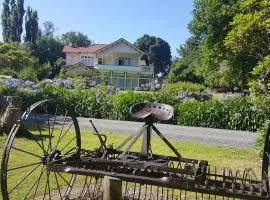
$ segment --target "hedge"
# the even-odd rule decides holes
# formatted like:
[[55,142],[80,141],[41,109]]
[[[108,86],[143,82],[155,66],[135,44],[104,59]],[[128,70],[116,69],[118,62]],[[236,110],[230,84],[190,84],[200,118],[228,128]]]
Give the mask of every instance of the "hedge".
[[224,101],[210,100],[201,102],[197,101],[179,101],[176,96],[166,92],[138,92],[132,91],[116,93],[113,91],[109,91],[102,87],[85,90],[73,90],[50,86],[47,86],[38,92],[14,90],[6,90],[2,88],[0,92],[5,95],[17,95],[22,97],[23,101],[22,109],[24,110],[38,100],[49,98],[58,100],[61,107],[69,107],[75,110],[78,116],[87,117],[121,120],[133,120],[129,114],[129,109],[133,104],[146,101],[153,102],[155,101],[172,105],[175,109],[175,114],[173,118],[169,123],[188,126],[192,126],[227,129],[257,131],[269,117],[268,109],[262,108],[259,104],[255,105],[246,97],[232,98]]

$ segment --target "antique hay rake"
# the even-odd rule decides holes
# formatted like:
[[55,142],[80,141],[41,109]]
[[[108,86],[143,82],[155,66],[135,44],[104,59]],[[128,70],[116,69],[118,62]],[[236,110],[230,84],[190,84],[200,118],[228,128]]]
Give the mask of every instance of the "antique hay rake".
[[[262,167],[261,180],[257,179],[253,170],[248,168],[242,172],[225,169],[220,172],[215,168],[210,169],[209,161],[184,158],[154,125],[154,122],[168,120],[173,116],[173,109],[170,105],[155,103],[144,103],[132,105],[130,112],[134,118],[143,119],[145,123],[136,134],[131,135],[116,148],[106,144],[106,136],[98,133],[96,127],[92,124],[100,143],[100,147],[95,149],[88,149],[82,145],[80,129],[74,113],[57,105],[54,100],[43,100],[32,105],[22,116],[21,120],[16,123],[8,137],[4,150],[1,167],[1,188],[3,200],[14,199],[103,199],[103,186],[102,182],[104,177],[113,177],[119,179],[122,185],[122,199],[222,199],[226,198],[243,199],[270,199],[269,177],[268,172],[269,167],[270,139],[270,132],[268,128],[265,144]],[[151,132],[155,132],[172,151],[175,156],[156,155],[152,153],[151,144]],[[140,152],[129,151],[140,137],[143,138]]]

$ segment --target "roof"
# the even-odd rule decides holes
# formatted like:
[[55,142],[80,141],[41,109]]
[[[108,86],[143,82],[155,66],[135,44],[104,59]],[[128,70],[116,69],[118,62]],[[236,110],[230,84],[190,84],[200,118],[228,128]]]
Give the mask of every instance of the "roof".
[[142,54],[146,54],[144,52],[139,49],[129,42],[123,38],[121,38],[112,43],[107,45],[102,48],[98,50],[97,51],[97,52],[101,52],[110,47],[115,45],[116,44],[120,42],[122,42],[130,47],[134,49],[138,52]]
[[145,53],[139,49],[132,44],[126,40],[122,38],[121,38],[110,44],[96,44],[90,45],[87,47],[78,47],[64,46],[63,51],[65,53],[94,53],[101,52],[111,47],[120,42],[122,42],[132,48],[136,51],[143,55]]
[[66,52],[71,53],[94,53],[103,48],[109,45],[107,44],[92,44],[94,45],[90,45],[86,47],[78,47],[64,46],[63,51],[63,52],[68,53]]

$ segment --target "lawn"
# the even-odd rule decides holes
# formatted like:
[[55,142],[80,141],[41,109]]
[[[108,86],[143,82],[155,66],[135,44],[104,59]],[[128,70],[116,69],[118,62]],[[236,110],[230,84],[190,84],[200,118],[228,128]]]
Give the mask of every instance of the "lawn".
[[[253,168],[259,176],[260,172],[261,163],[260,159],[254,151],[250,149],[245,149],[227,148],[216,146],[211,146],[182,142],[171,141],[172,143],[180,153],[184,157],[204,160],[208,160],[211,166],[217,166],[218,171],[222,171],[223,167],[235,169]],[[22,199],[29,189],[29,185],[31,185],[35,182],[36,178],[40,172],[39,168],[32,173],[31,177],[27,178],[17,191],[13,192],[12,195],[14,195],[12,199]],[[26,156],[22,152],[12,151],[10,159],[9,168],[14,168],[23,164],[26,161],[32,160],[35,162],[39,159],[30,155]],[[15,146],[18,148],[22,148],[27,151],[32,152],[38,155],[41,155],[41,150],[35,142],[26,138],[20,137],[22,138],[16,138]],[[98,146],[99,144],[98,138],[91,132],[86,131],[82,131],[81,135],[82,137],[82,148],[91,149]],[[15,187],[19,180],[22,180],[26,173],[35,168],[33,166],[32,168],[10,171],[8,182],[11,188]],[[152,149],[154,153],[168,155],[173,155],[171,151],[166,147],[160,139],[154,138],[152,141]],[[112,143],[115,147],[122,142],[128,135],[109,133],[105,135],[108,137],[107,144]],[[66,143],[68,143],[74,132],[72,131],[68,131],[69,136],[59,144],[59,148],[63,148]],[[7,136],[2,136],[0,139],[0,147],[1,145],[0,153],[2,154],[4,144]],[[40,180],[40,187],[45,188],[46,183],[45,176]],[[54,143],[58,137],[60,130],[55,130],[54,134],[56,137],[51,141]],[[138,141],[132,150],[140,150],[140,141]],[[41,139],[46,147],[49,139],[48,138],[45,137]],[[40,136],[38,131],[32,131],[36,137]],[[65,184],[63,180],[59,180],[59,185],[63,185]],[[52,181],[50,185],[56,185],[57,183]],[[66,180],[71,176],[65,175]],[[67,146],[75,145],[71,143]],[[47,130],[43,130],[45,133]]]

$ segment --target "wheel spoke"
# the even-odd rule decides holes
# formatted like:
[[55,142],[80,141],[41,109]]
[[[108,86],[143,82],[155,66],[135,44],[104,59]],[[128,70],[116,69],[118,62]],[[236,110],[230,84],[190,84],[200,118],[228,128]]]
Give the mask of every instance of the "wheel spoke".
[[49,199],[51,199],[51,195],[50,184],[49,179],[50,181],[49,177],[50,179],[50,171],[47,171],[48,180],[47,178],[48,182],[48,189],[49,195]]
[[76,137],[76,136],[72,138],[60,151],[61,153]]
[[43,163],[44,162],[36,162],[38,163],[34,163],[22,166],[9,169],[6,171],[10,171],[18,169],[25,168],[36,165]]
[[56,180],[58,190],[61,200],[63,199],[62,196],[61,192],[60,187],[56,173],[54,171],[54,175]]
[[49,148],[51,152],[52,150],[52,144],[51,142],[53,134],[55,124],[57,116],[58,108],[58,106],[57,106],[55,111],[53,125],[52,124],[52,128],[51,130],[50,123],[50,117],[49,119],[50,114],[48,117],[48,121],[49,135],[49,141],[47,149],[47,153],[49,150]]
[[48,181],[48,171],[47,174],[46,183],[43,196],[43,200],[45,199],[47,189]]
[[65,136],[70,129],[74,123],[71,123],[68,128],[65,132],[61,138],[57,143],[53,149],[55,149],[53,150],[57,149],[58,146],[61,141]]
[[58,172],[57,173],[66,183],[66,185],[67,183],[69,187],[72,187],[68,181]]
[[[40,175],[37,177],[34,183],[30,189],[27,193],[25,197],[23,198],[26,199],[36,184],[39,183],[41,177],[45,170],[44,167],[44,165],[43,165]],[[36,190],[35,193],[36,195]]]
[[64,126],[65,126],[66,121],[67,111],[66,111],[64,119],[64,122],[62,124],[59,136],[55,146],[54,145],[53,149],[54,151],[57,147],[60,141],[59,141],[62,135]]
[[12,149],[23,152],[30,155],[40,158],[42,158],[42,157],[27,151],[20,149],[19,149],[15,147],[11,147]]
[[46,169],[44,169],[44,165],[39,176],[37,179],[38,179],[37,187],[36,187],[33,199],[35,199],[35,195],[36,196],[39,185],[41,178],[44,173]]
[[34,112],[34,115],[35,119],[39,132],[39,133],[41,140],[42,148],[45,149],[42,137],[42,133],[40,132],[42,132],[38,121],[36,116],[36,112]]
[[37,166],[30,172],[16,185],[9,193],[10,194],[23,182],[28,178],[26,177],[28,177],[42,164],[40,164]]

